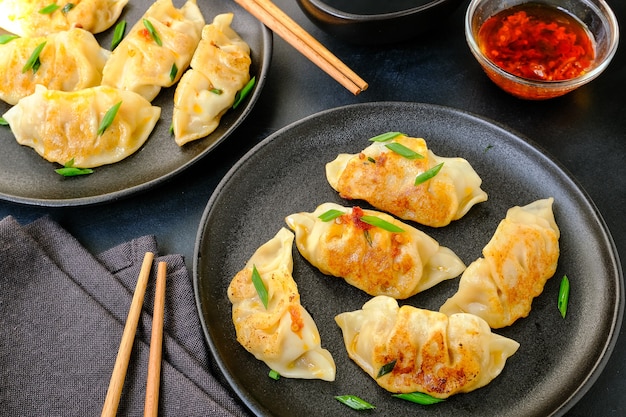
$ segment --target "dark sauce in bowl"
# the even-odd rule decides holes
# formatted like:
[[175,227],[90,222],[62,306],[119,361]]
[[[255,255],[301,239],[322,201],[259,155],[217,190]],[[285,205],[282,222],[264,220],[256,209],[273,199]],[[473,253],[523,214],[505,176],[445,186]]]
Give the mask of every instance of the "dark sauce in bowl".
[[433,2],[433,0],[325,0],[325,3],[329,6],[344,12],[360,15],[372,15],[393,13],[411,9],[428,4]]

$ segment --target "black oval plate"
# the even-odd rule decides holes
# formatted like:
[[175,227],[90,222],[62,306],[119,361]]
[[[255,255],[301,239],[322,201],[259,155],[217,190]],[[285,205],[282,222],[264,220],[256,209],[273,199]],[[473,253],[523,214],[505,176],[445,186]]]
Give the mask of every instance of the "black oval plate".
[[[616,340],[623,314],[624,288],[622,272],[612,238],[592,201],[568,173],[536,145],[503,127],[467,113],[448,108],[416,103],[369,103],[325,111],[288,126],[261,142],[234,166],[210,198],[199,229],[194,260],[194,283],[197,305],[207,341],[229,383],[257,416],[338,416],[349,411],[332,396],[354,394],[377,406],[368,415],[413,415],[421,412],[429,416],[538,416],[561,415],[583,396],[603,369]],[[392,398],[347,357],[340,330],[333,320],[336,314],[361,308],[369,296],[335,278],[325,276],[307,263],[294,247],[294,278],[298,284],[303,306],[311,313],[319,328],[323,346],[332,352],[337,365],[337,381],[281,379],[276,382],[267,376],[268,368],[238,345],[231,317],[231,306],[226,294],[228,284],[257,248],[284,226],[284,218],[293,212],[312,211],[320,202],[331,201],[347,205],[326,182],[323,166],[342,152],[356,153],[368,145],[367,139],[390,130],[424,137],[437,155],[466,157],[481,177],[489,200],[474,207],[465,217],[440,230],[416,226],[456,252],[467,265],[479,257],[508,208],[551,196],[555,198],[554,212],[561,231],[561,254],[557,272],[534,301],[530,316],[496,332],[521,342],[520,350],[510,358],[502,374],[488,385],[469,394],[456,395],[441,404],[425,407]],[[458,282],[455,278],[400,303],[435,310],[457,290]],[[557,308],[558,284],[565,273],[572,282],[567,318],[562,319]]]
[[[0,155],[0,199],[38,206],[78,206],[106,202],[146,190],[181,172],[205,156],[220,143],[232,134],[249,114],[260,95],[265,82],[271,61],[273,41],[271,32],[261,23],[235,3],[228,0],[197,1],[206,22],[210,23],[217,14],[231,12],[235,14],[232,26],[250,46],[252,60],[251,75],[256,77],[256,86],[243,104],[235,110],[231,109],[224,115],[218,128],[207,137],[180,147],[175,142],[169,131],[172,115],[175,86],[162,90],[152,103],[162,109],[161,117],[149,139],[139,151],[118,163],[96,168],[93,174],[80,177],[64,178],[53,171],[61,166],[45,161],[31,148],[19,145],[8,127],[0,125],[0,141],[2,148]],[[127,4],[120,19],[127,20],[127,31],[140,19],[153,2],[149,0],[133,0]],[[96,37],[103,48],[110,49],[114,26]],[[0,101],[0,117],[11,107]],[[185,0],[175,0],[178,8],[184,4]]]

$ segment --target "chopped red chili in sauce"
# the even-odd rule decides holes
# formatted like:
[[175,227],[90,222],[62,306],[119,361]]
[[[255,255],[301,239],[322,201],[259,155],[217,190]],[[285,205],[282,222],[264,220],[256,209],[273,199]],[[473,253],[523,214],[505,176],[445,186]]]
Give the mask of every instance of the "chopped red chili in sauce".
[[369,224],[362,221],[361,219],[364,215],[363,211],[360,207],[356,206],[352,208],[351,219],[355,227],[359,228],[363,230],[368,230],[372,228],[373,228],[373,226]]
[[527,3],[499,12],[485,21],[479,30],[478,37],[479,46],[492,62],[509,73],[529,79],[552,81],[572,79],[582,74],[590,67],[595,55],[593,38],[583,23],[568,13],[555,7],[531,3]]

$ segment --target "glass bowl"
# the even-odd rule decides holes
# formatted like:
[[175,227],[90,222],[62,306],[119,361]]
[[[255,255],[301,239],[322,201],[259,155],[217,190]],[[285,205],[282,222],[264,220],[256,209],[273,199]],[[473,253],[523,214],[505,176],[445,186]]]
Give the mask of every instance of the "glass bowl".
[[[517,97],[532,100],[543,100],[563,95],[591,81],[601,74],[609,64],[617,49],[619,38],[619,32],[617,20],[613,12],[604,0],[471,0],[465,15],[465,34],[467,42],[471,51],[489,78],[502,89]],[[480,46],[477,38],[479,30],[485,21],[497,13],[507,9],[527,3],[532,3],[555,7],[565,11],[572,15],[585,25],[592,36],[595,44],[595,58],[589,68],[580,75],[570,79],[555,81],[536,80],[515,75],[502,69],[488,58]]]

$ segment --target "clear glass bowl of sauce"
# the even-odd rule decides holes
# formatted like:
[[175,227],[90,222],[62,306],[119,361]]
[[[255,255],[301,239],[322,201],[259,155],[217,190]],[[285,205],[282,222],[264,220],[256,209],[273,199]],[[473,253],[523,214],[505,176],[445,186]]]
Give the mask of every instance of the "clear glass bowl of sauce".
[[618,24],[614,14],[604,0],[516,0],[504,2],[500,0],[472,0],[467,9],[465,23],[465,34],[470,49],[490,79],[504,90],[519,98],[535,100],[546,99],[563,95],[596,78],[608,65],[615,53],[619,38]]

